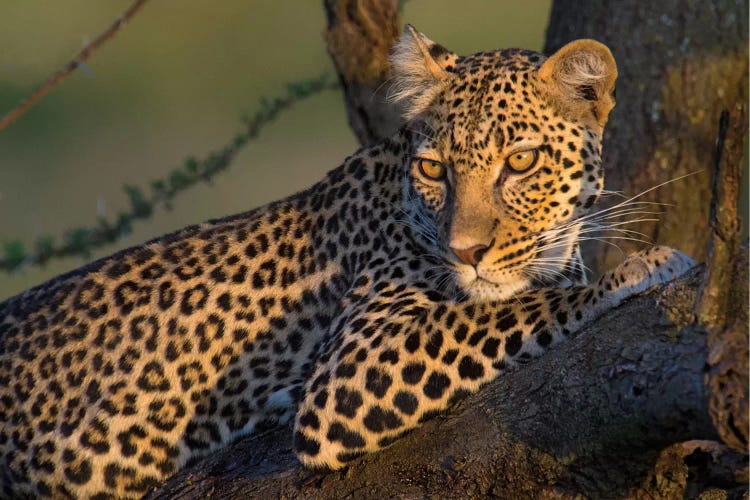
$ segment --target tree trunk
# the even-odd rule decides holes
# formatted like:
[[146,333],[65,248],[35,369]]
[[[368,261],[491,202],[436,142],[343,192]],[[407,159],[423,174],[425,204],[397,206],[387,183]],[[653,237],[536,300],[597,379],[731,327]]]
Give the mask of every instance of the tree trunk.
[[733,473],[744,464],[744,457],[714,442],[691,441],[660,451],[673,443],[688,440],[711,440],[717,438],[707,411],[707,395],[704,390],[705,332],[698,326],[682,326],[691,316],[700,272],[691,277],[648,296],[631,300],[563,345],[517,371],[505,374],[449,413],[429,421],[385,451],[368,455],[339,472],[313,472],[302,469],[291,452],[291,430],[285,428],[246,438],[179,473],[149,498],[342,498],[485,498],[574,498],[576,494],[596,498],[608,497],[677,498],[718,486],[738,498],[746,485]]
[[356,137],[362,145],[372,144],[392,135],[403,123],[398,106],[389,102],[387,98],[388,87],[387,82],[389,71],[388,58],[391,48],[401,34],[401,24],[398,14],[397,0],[323,0],[327,22],[325,35],[327,48],[338,74],[343,90],[349,124]]
[[[676,247],[701,262],[705,257],[709,234],[708,230],[711,172],[719,114],[739,102],[747,102],[748,74],[748,5],[746,0],[554,0],[547,33],[545,50],[550,53],[575,38],[594,38],[610,46],[618,65],[617,103],[605,132],[603,152],[606,175],[605,189],[621,191],[630,196],[687,174],[694,174],[661,187],[644,198],[666,204],[658,223],[646,222],[629,227],[655,242]],[[587,262],[597,263],[600,269],[611,268],[623,255],[611,245],[598,244],[587,249]],[[615,242],[628,254],[638,244],[622,240]]]

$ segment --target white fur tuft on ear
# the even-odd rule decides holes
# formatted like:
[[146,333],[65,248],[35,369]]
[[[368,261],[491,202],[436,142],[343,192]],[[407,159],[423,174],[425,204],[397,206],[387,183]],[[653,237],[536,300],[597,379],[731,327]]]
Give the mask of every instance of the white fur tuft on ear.
[[561,89],[570,93],[569,98],[573,98],[590,99],[591,97],[585,89],[598,85],[598,83],[607,77],[608,68],[602,59],[593,53],[587,52],[575,52],[565,59],[558,67]]
[[410,25],[406,25],[404,32],[394,48],[390,61],[393,79],[389,94],[390,100],[403,103],[405,116],[408,120],[420,114],[428,107],[442,87],[447,78],[446,67],[455,61],[455,55],[417,31]]
[[547,59],[539,70],[538,77],[548,96],[562,112],[576,118],[586,119],[590,116],[601,126],[605,125],[610,111],[614,106],[613,90],[617,74],[616,64],[609,49],[602,44],[593,40],[577,40],[566,45]]

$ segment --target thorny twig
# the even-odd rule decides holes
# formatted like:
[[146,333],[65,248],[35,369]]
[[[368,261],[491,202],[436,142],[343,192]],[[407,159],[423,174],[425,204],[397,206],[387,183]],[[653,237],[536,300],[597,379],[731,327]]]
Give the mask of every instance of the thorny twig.
[[78,55],[45,81],[30,95],[0,119],[0,132],[21,116],[42,98],[80,66],[99,48],[106,42],[115,36],[120,29],[143,7],[147,0],[135,0],[126,11],[113,22],[108,29],[103,32],[81,50]]
[[201,182],[209,182],[218,174],[226,170],[241,149],[258,136],[263,128],[277,118],[279,114],[301,101],[326,90],[339,89],[338,85],[330,75],[324,74],[318,77],[287,84],[286,91],[277,97],[260,99],[260,108],[254,115],[243,119],[244,128],[236,134],[222,147],[206,155],[202,159],[191,157],[163,178],[154,180],[145,188],[133,186],[123,186],[130,203],[129,209],[121,213],[112,221],[101,217],[95,226],[74,228],[66,231],[62,242],[57,245],[51,237],[43,237],[36,240],[32,251],[27,252],[23,243],[19,241],[9,241],[2,244],[0,259],[0,271],[16,271],[26,266],[43,264],[51,259],[78,255],[86,257],[95,249],[117,241],[130,233],[133,221],[150,218],[155,208],[162,207],[170,208],[176,195]]

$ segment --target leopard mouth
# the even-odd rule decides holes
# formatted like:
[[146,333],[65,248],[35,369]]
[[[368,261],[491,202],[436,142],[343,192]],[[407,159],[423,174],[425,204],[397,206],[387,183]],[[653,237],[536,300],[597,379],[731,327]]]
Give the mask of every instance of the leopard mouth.
[[[474,267],[454,262],[451,263],[458,287],[469,296],[479,299],[490,300],[506,300],[517,294],[529,289],[553,287],[566,287],[581,280],[583,269],[578,265],[576,248],[574,245],[563,257],[554,257],[555,263],[550,265],[547,261],[543,265],[536,262],[539,256],[532,257],[512,273],[501,280],[491,278]],[[503,270],[493,270],[497,272]]]
[[482,300],[495,301],[504,301],[509,299],[515,295],[531,288],[531,282],[525,279],[521,279],[500,283],[477,277],[475,280],[466,286],[464,288],[471,297]]
[[466,296],[480,300],[507,300],[515,294],[530,288],[531,282],[522,275],[518,274],[502,281],[492,279],[480,273],[477,269],[472,266],[452,262],[453,271],[455,276],[456,283]]

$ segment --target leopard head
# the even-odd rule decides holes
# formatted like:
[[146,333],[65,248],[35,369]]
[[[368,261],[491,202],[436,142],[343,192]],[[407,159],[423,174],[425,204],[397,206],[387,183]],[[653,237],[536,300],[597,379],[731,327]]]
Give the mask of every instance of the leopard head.
[[548,58],[536,52],[513,49],[460,56],[435,43],[408,25],[391,58],[394,77],[393,97],[404,106],[411,152],[404,166],[404,210],[409,224],[432,256],[439,256],[461,293],[480,298],[500,300],[540,283],[561,282],[577,264],[581,219],[596,201],[604,187],[601,154],[602,132],[614,103],[615,62],[607,47],[593,40],[578,40],[568,44]]

